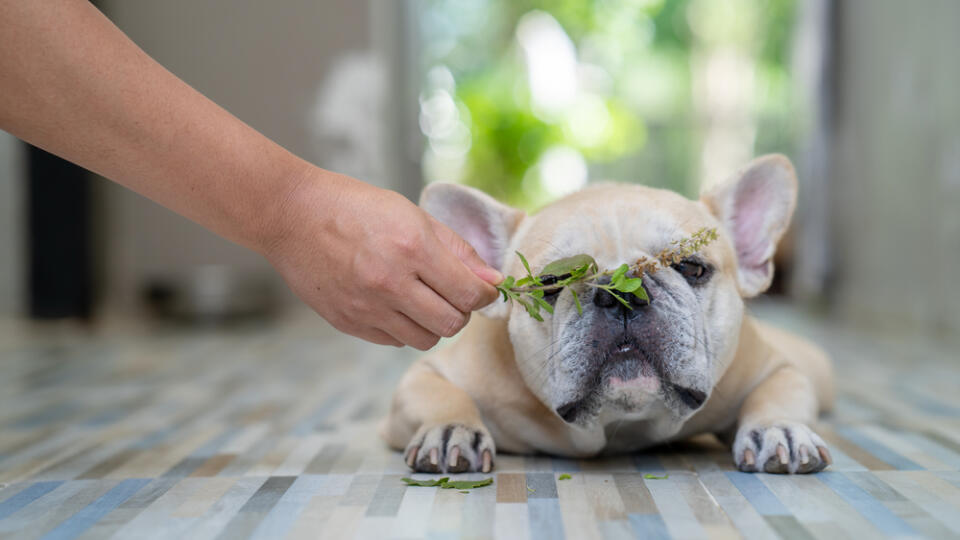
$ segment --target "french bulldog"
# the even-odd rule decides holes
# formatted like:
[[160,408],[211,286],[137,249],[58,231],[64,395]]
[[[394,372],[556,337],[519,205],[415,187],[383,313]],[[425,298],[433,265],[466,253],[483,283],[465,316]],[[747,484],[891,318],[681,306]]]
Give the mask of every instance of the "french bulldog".
[[697,202],[670,191],[625,184],[596,184],[559,200],[529,216],[469,187],[435,183],[423,190],[421,207],[466,239],[489,264],[509,275],[525,274],[514,252],[525,254],[535,272],[551,261],[581,253],[591,255],[602,270],[654,256],[661,250],[703,228],[717,228],[718,239],[679,263],[641,276],[648,301],[628,293],[629,309],[598,288],[577,284],[583,313],[579,314],[571,293],[564,289],[544,297],[555,307],[542,323],[532,318],[517,303],[496,301],[473,317],[456,341],[415,361],[400,382],[381,433],[390,446],[404,451],[405,462],[417,472],[490,472],[497,450],[524,454],[541,453],[578,458],[631,451],[712,432],[731,445],[734,464],[739,470],[775,473],[813,473],[832,463],[826,443],[809,427],[833,402],[832,363],[820,349],[795,335],[758,321],[745,312],[744,300],[764,292],[772,282],[774,249],[788,225],[795,206],[797,187],[795,171],[785,156],[771,155],[755,159],[722,185],[705,190]]

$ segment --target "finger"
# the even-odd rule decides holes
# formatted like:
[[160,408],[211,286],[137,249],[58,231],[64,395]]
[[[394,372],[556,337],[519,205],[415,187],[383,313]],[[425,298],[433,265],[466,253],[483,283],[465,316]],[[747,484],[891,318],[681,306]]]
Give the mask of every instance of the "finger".
[[446,245],[469,269],[482,279],[493,285],[497,285],[503,281],[504,277],[498,270],[490,266],[487,262],[483,260],[472,245],[448,227],[431,216],[431,220],[435,234],[442,244]]
[[433,347],[439,340],[439,336],[428,331],[405,315],[399,312],[395,312],[380,328],[398,341],[422,351],[425,351]]
[[428,242],[427,249],[427,260],[421,262],[417,272],[420,279],[455,308],[460,311],[466,313],[474,311],[489,304],[497,298],[497,291],[493,286],[481,279],[473,272],[440,241]]
[[458,310],[419,279],[403,299],[405,307],[401,311],[417,324],[434,334],[445,337],[451,337],[460,331],[469,320],[469,313],[464,313]]
[[339,330],[353,336],[375,344],[392,346],[397,347],[403,347],[404,343],[400,342],[389,334],[381,330],[374,328],[366,328],[358,326],[348,325],[334,325]]
[[372,343],[380,345],[385,345],[397,347],[403,347],[404,344],[383,331],[375,329],[370,329],[362,335],[356,335],[360,338]]

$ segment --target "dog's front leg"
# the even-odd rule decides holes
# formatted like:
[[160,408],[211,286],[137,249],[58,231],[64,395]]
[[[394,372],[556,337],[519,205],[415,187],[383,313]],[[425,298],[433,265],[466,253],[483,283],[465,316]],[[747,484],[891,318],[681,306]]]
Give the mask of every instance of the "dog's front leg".
[[818,409],[817,394],[810,378],[788,363],[775,371],[755,388],[747,397],[739,413],[736,433],[732,447],[734,460],[739,469],[746,472],[766,471],[770,473],[807,473],[820,471],[832,462],[826,443],[808,426],[817,419]]
[[488,472],[492,469],[495,450],[493,438],[483,423],[477,406],[466,392],[441,376],[428,362],[421,360],[414,364],[402,379],[394,397],[390,413],[383,430],[384,439],[395,448],[405,448],[404,459],[410,467],[419,472],[457,472],[477,471]]

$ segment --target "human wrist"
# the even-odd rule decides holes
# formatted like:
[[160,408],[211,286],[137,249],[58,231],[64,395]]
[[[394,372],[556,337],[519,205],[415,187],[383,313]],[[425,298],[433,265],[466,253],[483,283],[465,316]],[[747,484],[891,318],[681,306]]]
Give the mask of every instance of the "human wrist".
[[350,177],[325,170],[306,162],[302,162],[298,167],[294,167],[279,177],[267,198],[266,204],[259,204],[260,219],[254,220],[258,223],[253,232],[251,248],[269,258],[275,252],[293,235],[304,218],[303,212],[332,216],[332,210],[336,207],[337,203],[358,181]]

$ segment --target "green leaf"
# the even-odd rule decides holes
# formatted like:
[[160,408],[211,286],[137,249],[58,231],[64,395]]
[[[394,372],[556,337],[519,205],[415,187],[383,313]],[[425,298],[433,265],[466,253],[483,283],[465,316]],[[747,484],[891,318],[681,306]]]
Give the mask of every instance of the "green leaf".
[[614,272],[611,277],[611,283],[616,281],[623,276],[624,276],[629,269],[629,265],[625,263],[617,268]]
[[400,479],[409,486],[424,487],[435,487],[443,485],[449,481],[449,477],[445,477],[437,479],[429,480],[416,480],[409,478],[405,477]]
[[563,473],[565,474],[561,474],[558,478],[558,480],[568,480],[572,478],[570,474],[569,474]]
[[620,291],[626,293],[632,293],[636,291],[641,288],[642,284],[642,278],[631,278],[623,281],[616,289]]
[[469,494],[470,492],[465,490],[461,490],[460,492],[459,490],[459,493],[464,494]]
[[540,275],[547,275],[562,276],[568,274],[572,274],[576,271],[581,269],[585,272],[592,265],[596,265],[595,260],[589,255],[583,254],[579,254],[560,259],[552,262],[547,265],[541,270]]
[[649,473],[645,473],[643,477],[646,479],[657,480],[661,480],[668,479],[670,475],[666,474],[662,475],[664,476],[657,476]]
[[576,292],[572,289],[570,289],[570,291],[573,296],[574,301],[577,309],[578,315],[582,315],[583,313],[582,307],[578,296]]
[[554,314],[554,307],[546,301],[542,299],[542,295],[543,291],[536,291],[542,294],[539,296],[532,296],[537,303],[541,307],[550,314]]
[[571,275],[577,275],[581,276],[586,274],[597,267],[595,262],[592,262],[576,268],[571,271]]
[[440,487],[444,489],[455,489],[459,490],[472,489],[487,486],[492,484],[494,480],[490,477],[482,480],[473,481],[469,480],[457,481],[445,481]]
[[507,276],[501,284],[496,286],[497,290],[500,292],[503,297],[504,302],[507,302],[514,295],[510,289],[514,286],[515,282],[515,278],[512,276]]
[[[445,477],[431,480],[416,480],[405,477],[400,479],[409,486],[424,487],[437,487],[445,489],[467,490],[487,486],[493,483],[493,477],[475,481],[466,480],[462,481],[450,481],[449,477]],[[461,491],[461,493],[470,493],[466,491]]]
[[542,322],[543,320],[542,316],[539,313],[539,305],[529,302],[517,297],[516,299],[526,310],[530,316],[537,320]]
[[632,291],[634,295],[640,299],[645,301],[649,301],[649,297],[645,289],[641,286],[639,288],[634,291]]
[[586,275],[586,271],[575,270],[575,271],[565,278],[556,282],[554,285],[557,287],[563,287],[576,282],[582,281],[585,275]]
[[521,261],[523,266],[527,272],[528,276],[533,276],[533,275],[527,260],[526,259],[519,251],[515,251],[516,255],[518,256]]
[[527,486],[527,490],[531,493],[535,493],[536,491],[535,489],[529,486]]

